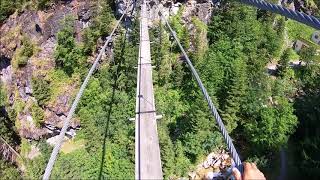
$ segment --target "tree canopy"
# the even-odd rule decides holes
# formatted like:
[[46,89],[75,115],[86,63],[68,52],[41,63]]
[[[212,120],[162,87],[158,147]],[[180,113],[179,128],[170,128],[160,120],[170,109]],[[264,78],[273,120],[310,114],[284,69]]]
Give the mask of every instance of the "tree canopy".
[[[234,1],[222,1],[221,8],[215,9],[208,26],[195,17],[191,19],[192,26],[188,26],[182,16],[183,6],[176,15],[169,18],[170,22],[195,66],[243,160],[257,159],[265,166],[272,167],[274,161],[280,148],[288,148],[293,140],[295,160],[303,162],[295,165],[310,179],[319,176],[319,157],[316,153],[319,149],[319,108],[320,66],[316,47],[304,48],[296,55],[302,63],[296,66],[291,66],[293,50],[284,45],[286,30],[292,22],[268,12],[246,6]],[[139,53],[139,19],[131,22],[131,29],[119,28],[114,39],[114,46],[112,50],[108,49],[89,82],[73,118],[80,121],[81,128],[75,138],[67,141],[56,162],[51,177],[55,179],[126,179],[134,177],[134,138],[135,125],[127,119],[135,117],[136,85],[136,65]],[[162,164],[165,179],[176,179],[187,176],[188,171],[193,170],[208,154],[221,148],[226,149],[222,136],[197,84],[184,60],[176,43],[170,40],[170,33],[163,24],[154,23],[154,27],[150,28],[152,63],[156,66],[153,72],[155,99],[157,114],[162,114],[163,118],[157,122]],[[99,37],[103,40],[108,36],[115,19],[109,1],[98,1],[91,26],[82,31],[82,42],[77,42],[75,36],[74,17],[68,15],[62,22],[63,28],[57,33],[57,44],[54,52],[55,68],[51,71],[53,77],[33,77],[32,82],[34,101],[30,106],[30,114],[40,128],[46,114],[44,109],[59,90],[50,86],[61,79],[70,81],[83,79],[92,63],[88,61],[96,52]],[[29,179],[38,179],[42,176],[52,148],[44,140],[36,141],[20,140],[15,131],[14,119],[6,116],[0,118],[0,135],[14,145],[19,145],[21,154],[26,158],[31,149],[39,148],[39,156],[27,160],[23,177]],[[21,57],[31,57],[33,53],[33,43],[26,38],[19,53]],[[0,161],[0,167],[5,166],[2,176],[10,178],[19,176],[13,165]],[[276,74],[270,75],[267,71],[268,63],[276,63]],[[5,106],[6,97],[4,90],[0,90],[0,107]],[[23,109],[27,103],[17,100],[13,109]],[[39,8],[47,8],[51,1],[39,1]],[[7,16],[9,8],[0,17]],[[21,61],[22,65],[28,61]]]

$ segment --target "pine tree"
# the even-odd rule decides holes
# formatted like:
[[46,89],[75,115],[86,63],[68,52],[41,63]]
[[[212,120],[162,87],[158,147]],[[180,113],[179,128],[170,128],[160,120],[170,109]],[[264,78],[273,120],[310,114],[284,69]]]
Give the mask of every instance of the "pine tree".
[[286,49],[283,53],[280,58],[279,63],[277,66],[277,70],[278,74],[282,77],[284,77],[287,72],[288,68],[289,68],[288,65],[288,64],[290,60],[290,53],[291,49]]
[[100,36],[104,37],[108,36],[111,31],[112,25],[112,21],[114,17],[113,16],[111,12],[113,12],[112,11],[109,5],[109,1],[107,0],[99,0],[98,14],[97,19],[95,23],[99,24],[98,25],[99,33]]
[[246,70],[246,66],[244,62],[239,58],[233,61],[231,67],[232,65],[232,74],[230,78],[231,79],[228,85],[229,86],[226,92],[228,94],[225,101],[225,105],[224,103],[222,107],[223,114],[222,112],[222,117],[226,125],[229,132],[230,133],[236,128],[239,121],[240,121],[240,117],[239,114],[240,108],[244,101],[244,97],[246,94],[246,90],[248,85],[247,83]]
[[186,173],[188,169],[190,163],[188,159],[188,157],[187,159],[184,152],[184,148],[180,141],[177,141],[175,147],[175,165],[176,163],[175,170],[175,174],[179,177],[184,176]]

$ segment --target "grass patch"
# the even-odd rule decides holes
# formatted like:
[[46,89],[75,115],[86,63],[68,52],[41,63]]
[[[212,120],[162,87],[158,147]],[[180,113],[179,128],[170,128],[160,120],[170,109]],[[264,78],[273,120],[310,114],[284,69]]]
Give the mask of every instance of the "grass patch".
[[314,31],[317,31],[313,28],[308,26],[293,20],[290,20],[290,18],[287,22],[287,26],[289,39],[294,41],[300,37],[304,38],[305,39],[310,40]]
[[292,61],[301,59],[300,58],[300,57],[296,51],[295,51],[291,48],[290,47],[289,54],[289,59]]
[[66,154],[69,153],[70,153],[76,150],[85,148],[85,140],[81,139],[79,140],[75,140],[77,141],[71,140],[67,140],[69,141],[64,142],[61,148],[61,151]]
[[69,92],[70,96],[74,94],[74,89],[71,87],[74,87],[75,84],[77,88],[80,80],[79,75],[78,76],[75,72],[72,77],[70,77],[61,69],[55,69],[57,70],[52,70],[48,72],[47,79],[50,81],[51,95],[49,102],[49,104],[54,103],[54,102],[58,97],[60,95],[66,92]]
[[23,157],[26,157],[27,155],[31,150],[31,146],[27,139],[23,138],[21,138],[20,153]]

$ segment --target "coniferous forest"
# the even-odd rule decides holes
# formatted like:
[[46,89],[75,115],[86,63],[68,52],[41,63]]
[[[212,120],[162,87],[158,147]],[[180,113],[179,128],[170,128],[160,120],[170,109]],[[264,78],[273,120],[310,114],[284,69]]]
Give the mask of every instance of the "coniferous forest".
[[[182,18],[183,4],[177,14],[169,18],[170,23],[187,52],[220,114],[231,137],[243,161],[255,162],[268,179],[275,179],[280,175],[282,157],[286,163],[286,179],[318,179],[320,175],[320,45],[314,44],[297,51],[287,42],[293,42],[300,38],[309,39],[316,30],[297,22],[275,14],[244,5],[235,0],[231,1],[222,0],[221,5],[213,10],[211,20],[207,25],[196,17],[191,17],[195,32],[189,31]],[[113,50],[102,58],[97,69],[91,78],[77,109],[74,117],[80,124],[75,137],[63,146],[51,175],[52,179],[130,179],[134,177],[135,137],[135,124],[127,119],[135,116],[137,72],[136,68],[139,50],[139,18],[133,18],[129,29],[124,25],[119,28],[113,42]],[[115,2],[111,1],[97,0],[92,2],[93,16],[90,26],[82,30],[80,35],[76,33],[75,16],[71,15],[65,16],[60,23],[61,27],[57,33],[53,56],[53,68],[34,69],[30,75],[33,101],[25,100],[19,96],[19,90],[1,81],[0,102],[0,135],[19,155],[12,160],[5,156],[5,145],[1,144],[0,179],[38,179],[42,177],[53,147],[46,142],[47,137],[27,138],[19,130],[23,125],[20,117],[29,113],[36,128],[43,128],[47,114],[46,107],[51,107],[60,94],[68,91],[63,87],[74,87],[69,91],[72,100],[85,77],[101,45],[101,37],[107,37],[119,17],[115,12]],[[153,75],[156,111],[164,117],[157,121],[163,174],[165,179],[176,179],[187,176],[209,153],[227,148],[223,138],[196,82],[182,57],[178,44],[171,40],[168,28],[159,21],[150,26],[151,51],[154,68]],[[40,46],[24,34],[20,33],[21,45],[16,48],[9,63],[17,77],[32,63],[38,62],[37,67],[46,67],[37,55],[41,50]],[[47,0],[23,1],[19,3],[7,0],[1,0],[0,27],[5,24],[10,15],[30,10],[35,11],[44,11],[60,2]],[[30,159],[30,152],[38,148],[38,154]],[[1,41],[6,42],[8,34],[2,34]],[[276,67],[271,73],[268,69],[271,63]],[[313,0],[314,7],[320,7],[319,1]],[[319,15],[320,10],[316,8],[314,16]],[[5,55],[1,54],[1,61],[5,62]],[[291,63],[295,61],[301,62],[297,65]],[[8,94],[13,91],[14,97]]]

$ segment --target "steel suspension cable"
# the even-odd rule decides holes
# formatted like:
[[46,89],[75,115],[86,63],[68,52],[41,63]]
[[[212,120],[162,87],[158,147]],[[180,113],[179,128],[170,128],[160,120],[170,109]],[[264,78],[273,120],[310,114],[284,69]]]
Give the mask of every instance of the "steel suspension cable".
[[[66,119],[64,122],[63,126],[60,133],[58,137],[58,141],[55,146],[53,150],[45,170],[45,172],[43,176],[43,180],[48,180],[50,176],[56,159],[59,152],[65,136],[66,131],[69,125],[71,119],[76,109],[82,95],[87,85],[90,78],[97,66],[99,61],[101,58],[103,53],[105,53],[105,50],[107,46],[119,25],[126,13],[124,13],[117,22],[109,37],[100,51],[93,64],[84,81],[81,86],[74,101]],[[125,12],[130,8],[128,7],[126,11]]]
[[279,14],[291,19],[295,20],[299,22],[307,25],[316,29],[320,30],[320,19],[315,17],[311,15],[308,15],[302,12],[295,11],[284,7],[261,0],[240,0],[240,2],[241,2],[248,5],[254,6],[260,9],[265,10],[271,11],[271,12]]
[[242,163],[236,150],[232,142],[232,140],[227,131],[217,110],[213,104],[211,99],[199,76],[197,72],[187,54],[181,44],[175,32],[171,27],[169,23],[166,19],[167,18],[163,17],[160,8],[159,9],[159,14],[165,22],[171,32],[173,36],[184,56],[189,67],[199,86],[206,100],[211,111],[211,112],[215,118],[219,128],[222,134],[230,152],[232,157],[234,160],[236,165],[240,172],[242,172]]

